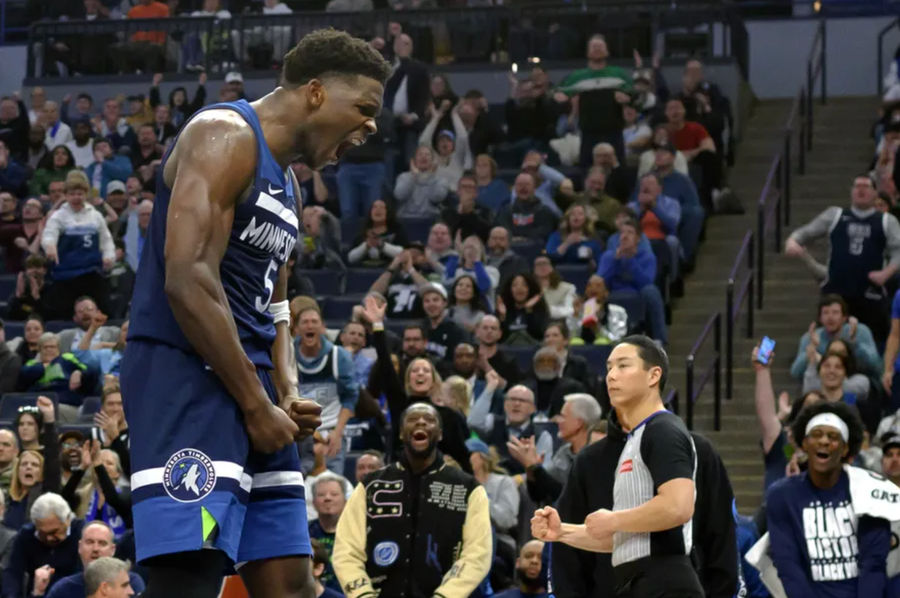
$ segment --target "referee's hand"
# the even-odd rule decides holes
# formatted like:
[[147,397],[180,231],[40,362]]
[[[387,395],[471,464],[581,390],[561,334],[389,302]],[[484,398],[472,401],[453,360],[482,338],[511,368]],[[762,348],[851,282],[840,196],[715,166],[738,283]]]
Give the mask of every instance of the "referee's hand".
[[599,540],[609,537],[616,531],[613,527],[613,515],[612,511],[605,509],[598,509],[587,516],[585,520],[585,528],[589,535]]
[[559,539],[562,529],[561,521],[557,510],[552,507],[547,506],[536,510],[531,521],[531,528],[533,537],[546,542],[553,542]]

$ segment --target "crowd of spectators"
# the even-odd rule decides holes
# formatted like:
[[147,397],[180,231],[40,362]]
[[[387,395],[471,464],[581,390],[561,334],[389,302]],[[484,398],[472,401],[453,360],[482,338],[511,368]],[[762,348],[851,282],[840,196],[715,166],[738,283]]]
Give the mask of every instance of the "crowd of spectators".
[[[765,468],[765,504],[753,518],[739,516],[737,525],[746,580],[750,596],[828,595],[832,596],[895,595],[900,591],[900,561],[895,539],[900,528],[900,512],[896,508],[900,473],[900,386],[894,382],[900,344],[900,293],[897,274],[900,230],[894,210],[897,196],[892,167],[898,147],[896,131],[899,116],[896,102],[885,100],[874,128],[874,157],[849,184],[849,203],[837,203],[791,233],[785,244],[786,255],[803,261],[822,288],[822,295],[810,307],[815,317],[800,339],[789,371],[796,385],[776,395],[770,370],[773,356],[761,355],[758,345],[751,358],[755,373],[755,402]],[[824,238],[828,245],[828,263],[821,264],[809,249],[811,242]],[[892,506],[886,509],[859,499],[863,492]],[[848,508],[853,516],[841,520]]]
[[[659,70],[636,59],[635,70],[613,67],[602,35],[588,40],[586,67],[555,83],[541,67],[511,81],[509,98],[497,113],[476,88],[457,95],[447,79],[413,57],[413,40],[398,24],[388,38],[371,40],[393,64],[377,134],[320,174],[299,163],[292,166],[303,191],[302,230],[289,286],[301,394],[323,405],[323,427],[298,446],[306,478],[311,537],[316,538],[317,578],[323,592],[345,592],[330,561],[342,513],[356,483],[377,470],[387,484],[400,474],[384,465],[423,457],[408,450],[419,441],[415,425],[441,428],[434,450],[476,482],[448,473],[446,505],[453,506],[459,484],[471,504],[484,504],[494,541],[490,572],[471,595],[544,595],[548,566],[537,557],[545,547],[532,541],[527,522],[536,507],[555,503],[579,452],[605,434],[609,405],[603,376],[606,346],[640,330],[665,345],[667,304],[696,260],[705,219],[723,205],[728,102],[695,59],[687,62],[679,88],[670,90]],[[0,343],[0,391],[33,393],[10,418],[11,431],[0,431],[0,485],[7,496],[0,556],[7,555],[0,596],[71,595],[63,579],[81,573],[94,560],[114,554],[133,561],[128,434],[117,377],[128,329],[128,304],[148,228],[160,163],[182,125],[214,95],[224,102],[247,98],[240,72],[229,72],[217,94],[206,94],[207,75],[200,72],[195,97],[176,87],[164,101],[157,74],[146,96],[110,97],[98,103],[88,94],[52,99],[40,87],[0,98],[0,242],[6,274],[16,280],[5,308],[5,343]],[[119,59],[150,73],[167,54],[150,36],[132,40]],[[69,72],[83,72],[67,44],[52,48],[54,64]],[[109,3],[85,0],[85,14],[116,15]],[[194,68],[216,40],[191,40]],[[484,537],[470,538],[471,521],[460,522],[462,542],[483,548]],[[143,1],[123,13],[133,18],[161,5]],[[87,539],[96,534],[111,536],[87,558]],[[203,14],[226,18],[218,2],[204,2]],[[435,414],[406,411],[415,402],[431,403]],[[443,552],[435,556],[446,571],[453,564]],[[135,568],[130,586],[139,588],[140,567]],[[574,153],[565,149],[573,138],[580,144]]]

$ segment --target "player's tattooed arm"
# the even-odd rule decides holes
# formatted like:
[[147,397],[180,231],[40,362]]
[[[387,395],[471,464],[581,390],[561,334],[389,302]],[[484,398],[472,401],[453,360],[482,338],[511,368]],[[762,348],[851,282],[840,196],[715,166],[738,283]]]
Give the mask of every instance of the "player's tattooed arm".
[[293,442],[299,431],[297,426],[283,411],[272,404],[256,373],[256,368],[243,350],[219,273],[221,263],[229,241],[236,205],[242,199],[254,176],[257,153],[254,132],[236,112],[214,110],[200,115],[185,127],[165,168],[164,178],[172,190],[166,225],[165,265],[166,269],[165,291],[176,320],[191,345],[221,380],[242,411],[250,440],[258,451],[273,452]]

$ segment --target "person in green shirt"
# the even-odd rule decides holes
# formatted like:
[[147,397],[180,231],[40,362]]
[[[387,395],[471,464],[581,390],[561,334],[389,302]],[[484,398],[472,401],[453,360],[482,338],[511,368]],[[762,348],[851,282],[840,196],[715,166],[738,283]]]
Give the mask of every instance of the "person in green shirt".
[[566,103],[577,97],[577,104],[573,103],[572,109],[578,109],[579,125],[581,133],[580,165],[587,168],[592,162],[592,149],[597,143],[606,142],[612,144],[621,163],[625,160],[624,144],[622,134],[624,123],[622,107],[629,102],[632,83],[630,74],[626,69],[608,64],[609,53],[605,39],[602,35],[594,35],[589,39],[587,47],[587,67],[575,71],[567,76],[560,84],[554,96],[555,101]]

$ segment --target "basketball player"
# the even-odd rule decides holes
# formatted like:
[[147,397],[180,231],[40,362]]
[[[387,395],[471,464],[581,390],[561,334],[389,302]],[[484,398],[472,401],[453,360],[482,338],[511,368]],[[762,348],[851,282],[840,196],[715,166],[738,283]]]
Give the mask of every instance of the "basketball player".
[[299,398],[289,328],[285,265],[297,238],[299,188],[288,166],[297,159],[318,170],[373,134],[389,66],[367,43],[331,29],[310,33],[285,56],[281,85],[257,102],[238,101],[210,106],[193,117],[184,127],[159,170],[156,201],[133,298],[130,334],[121,377],[127,418],[131,427],[132,490],[138,560],[149,567],[147,598],[216,597],[225,571],[235,565],[253,598],[314,597],[303,482],[295,442],[320,426],[319,405]]

